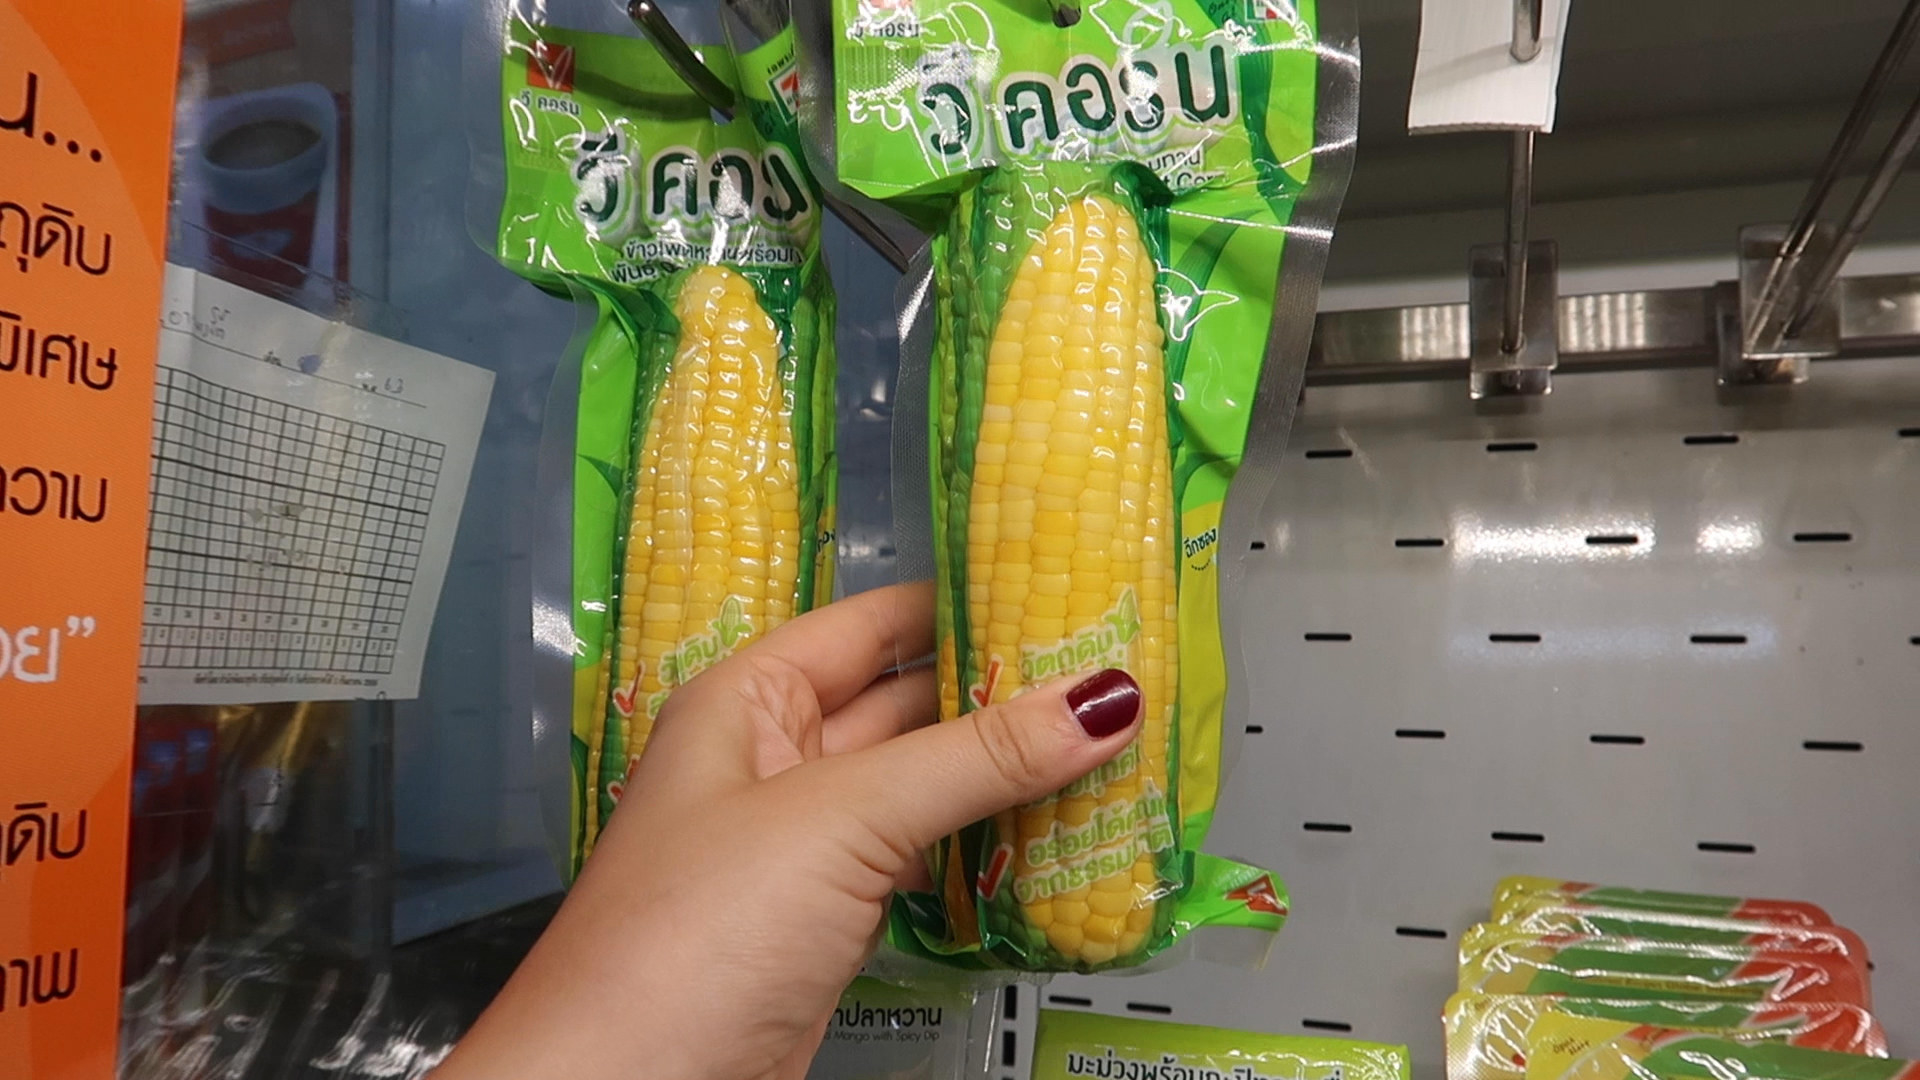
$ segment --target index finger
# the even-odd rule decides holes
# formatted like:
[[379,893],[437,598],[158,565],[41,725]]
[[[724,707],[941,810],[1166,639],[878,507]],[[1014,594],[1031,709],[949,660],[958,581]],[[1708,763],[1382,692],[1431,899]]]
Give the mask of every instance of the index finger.
[[830,713],[846,704],[888,670],[932,653],[935,641],[934,583],[923,581],[883,587],[857,594],[808,613],[777,627],[749,647],[751,651],[771,656],[801,671],[811,683],[823,713]]

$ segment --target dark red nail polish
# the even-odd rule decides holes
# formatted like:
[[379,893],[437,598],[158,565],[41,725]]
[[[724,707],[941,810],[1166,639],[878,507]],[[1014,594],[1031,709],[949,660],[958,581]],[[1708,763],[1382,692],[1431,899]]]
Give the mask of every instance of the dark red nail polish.
[[1123,670],[1110,667],[1085,679],[1067,692],[1065,699],[1081,727],[1093,739],[1104,739],[1129,727],[1140,712],[1142,700],[1141,689],[1133,677]]

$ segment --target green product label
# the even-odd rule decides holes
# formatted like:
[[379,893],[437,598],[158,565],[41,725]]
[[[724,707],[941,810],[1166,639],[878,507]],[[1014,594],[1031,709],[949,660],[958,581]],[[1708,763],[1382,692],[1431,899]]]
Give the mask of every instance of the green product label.
[[[792,105],[798,85],[791,32],[738,57],[723,45],[696,47],[707,67],[737,92],[742,108],[723,122],[676,75],[654,47],[642,39],[565,30],[513,20],[506,27],[501,96],[506,183],[496,253],[504,264],[547,290],[595,304],[596,321],[583,346],[575,433],[571,612],[575,641],[572,735],[575,796],[571,867],[575,872],[619,798],[632,762],[670,691],[770,627],[775,593],[781,611],[798,615],[830,597],[834,495],[834,300],[819,249],[819,193],[803,164]],[[729,593],[685,625],[621,638],[643,609],[627,588],[646,586],[655,536],[634,526],[648,439],[683,437],[704,413],[669,419],[667,406],[691,398],[672,378],[685,329],[678,306],[689,286],[701,289],[693,305],[740,305],[720,313],[731,334],[774,346],[777,356],[745,343],[748,388],[764,392],[772,448],[719,482],[768,491],[766,513],[788,514],[786,490],[797,503],[798,538],[766,561],[784,560],[793,585]],[[657,657],[633,642],[667,642]],[[689,559],[684,548],[657,557]],[[740,327],[771,327],[764,338]],[[725,455],[740,448],[702,445]],[[717,347],[689,360],[706,363]]]
[[1912,1061],[1804,1048],[1776,1042],[1746,1043],[1674,1032],[1654,1050],[1639,1060],[1635,1073],[1647,1080],[1719,1080],[1735,1076],[1762,1080],[1907,1080],[1920,1071]]
[[1151,1021],[1125,1020],[1078,1012],[1043,1010],[1038,1018],[1033,1057],[1032,1080],[1374,1080],[1408,1080],[1410,1066],[1406,1047],[1330,1038],[1284,1036]]
[[[935,274],[929,439],[945,716],[957,716],[1045,681],[1115,666],[1150,674],[1166,641],[1177,641],[1177,676],[1164,694],[1147,682],[1149,725],[1165,753],[1125,757],[1060,798],[1088,808],[1045,820],[1018,811],[968,829],[941,854],[942,892],[896,904],[895,945],[988,966],[1081,971],[1136,964],[1206,922],[1276,928],[1285,916],[1284,891],[1268,873],[1199,855],[1217,798],[1227,663],[1218,617],[1220,511],[1245,448],[1296,203],[1312,176],[1320,56],[1316,0],[1088,0],[1074,26],[1056,26],[1047,5],[1015,0],[833,0],[837,159],[843,181],[929,225]],[[1026,416],[989,386],[1061,387],[1060,410],[1084,409],[1094,420],[1047,435],[1050,492],[1092,491],[1074,477],[1100,458],[1101,408],[1070,397],[1108,365],[1158,379],[1116,452],[1148,454],[1134,487],[1113,508],[1099,492],[1030,519],[1012,502],[980,513],[974,498],[1006,499],[1036,461],[1008,457],[1008,439],[1029,439],[1045,408]],[[1136,545],[1159,563],[1151,596],[1143,577],[1070,598],[1057,581],[1021,602],[981,599],[1000,585],[976,580],[987,553],[1036,575],[1074,571],[1097,585],[1110,562],[1090,538],[1112,531],[1115,563]],[[1152,341],[1131,364],[1091,358],[1082,369],[1012,373],[1025,353],[1000,331],[1010,324],[1056,335],[1060,365]],[[980,623],[1009,621],[1024,611],[1020,640],[988,639]],[[1079,528],[1070,551],[1039,528]],[[1067,300],[1078,273],[1098,300]],[[1070,323],[1066,303],[1097,307],[1092,318]],[[1086,243],[1094,254],[1062,257],[1060,245]],[[1149,311],[1150,329],[1117,313]],[[1063,271],[1047,259],[1081,258]]]
[[501,73],[509,201],[500,221],[501,257],[522,263],[534,274],[568,272],[630,286],[666,277],[689,265],[712,263],[742,267],[799,267],[816,253],[819,196],[803,164],[786,91],[794,87],[791,33],[737,59],[721,46],[697,49],[715,75],[742,92],[747,107],[725,125],[678,78],[662,56],[644,40],[512,23]]
[[1176,193],[1259,184],[1276,192],[1305,181],[1314,139],[1315,3],[1306,0],[1090,0],[1072,28],[1054,26],[1047,5],[1004,0],[835,0],[840,168],[849,185],[878,196],[918,191],[973,170],[1021,161],[1138,162]]
[[939,1080],[960,1075],[966,1062],[974,1001],[972,992],[947,988],[899,987],[867,977],[856,978],[841,998],[807,1074],[810,1080]]

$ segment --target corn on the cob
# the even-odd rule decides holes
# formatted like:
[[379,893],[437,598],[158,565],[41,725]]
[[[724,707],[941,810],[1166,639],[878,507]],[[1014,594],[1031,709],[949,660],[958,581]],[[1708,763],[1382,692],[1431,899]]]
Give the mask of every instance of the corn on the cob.
[[1171,847],[1169,749],[1177,688],[1174,505],[1155,267],[1132,211],[1107,194],[1092,192],[1065,198],[1015,270],[988,348],[966,514],[965,628],[973,704],[1007,701],[1035,682],[1118,666],[1136,676],[1144,695],[1144,727],[1136,743],[1115,762],[1059,794],[1000,815],[996,832],[1013,847],[1010,876],[1020,920],[1070,966],[1090,969],[1131,957],[1156,931],[1156,907],[1166,890],[1156,855]]
[[[792,393],[781,377],[779,333],[748,280],[728,267],[708,265],[692,269],[677,293],[674,310],[681,332],[668,369],[658,381],[634,468],[629,526],[617,606],[617,631],[610,670],[600,683],[601,712],[618,731],[629,762],[637,757],[669,692],[742,645],[794,616],[802,541]],[[593,845],[597,814],[589,813],[586,848]],[[589,760],[588,776],[601,776],[602,762]]]

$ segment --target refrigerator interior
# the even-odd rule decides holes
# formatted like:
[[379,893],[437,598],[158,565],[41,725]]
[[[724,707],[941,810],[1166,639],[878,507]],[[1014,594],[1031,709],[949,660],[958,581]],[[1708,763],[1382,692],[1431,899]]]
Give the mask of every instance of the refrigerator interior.
[[[1273,491],[1250,534],[1222,539],[1251,560],[1230,639],[1249,657],[1240,748],[1210,848],[1277,869],[1293,890],[1294,914],[1263,970],[1203,959],[1136,978],[1061,978],[1020,1001],[1278,1032],[1331,1032],[1412,1045],[1417,1076],[1441,1075],[1439,1008],[1451,988],[1454,945],[1501,874],[1538,873],[1730,894],[1808,896],[1872,941],[1893,1050],[1920,1054],[1920,947],[1905,936],[1920,873],[1906,852],[1920,797],[1900,770],[1920,749],[1902,706],[1920,686],[1920,575],[1911,541],[1920,473],[1920,357],[1818,364],[1808,384],[1723,391],[1706,368],[1560,375],[1550,396],[1476,406],[1463,378],[1308,389]],[[315,843],[287,850],[288,873],[334,882],[226,944],[256,949],[257,962],[209,966],[192,1009],[141,1003],[127,1023],[144,1068],[172,1060],[185,1076],[422,1076],[487,1000],[558,900],[541,793],[555,766],[534,751],[531,553],[540,531],[536,460],[554,367],[577,327],[575,310],[505,270],[474,240],[489,211],[468,205],[475,150],[473,45],[499,13],[476,0],[293,0],[350,21],[349,49],[351,155],[338,161],[344,289],[295,291],[287,299],[493,372],[494,388],[417,700],[357,704],[321,721],[336,752],[315,755]],[[1533,235],[1559,242],[1561,295],[1705,285],[1734,278],[1737,228],[1790,217],[1901,6],[1896,0],[1814,5],[1792,0],[1576,2],[1556,132],[1539,139]],[[1323,311],[1458,303],[1466,298],[1467,246],[1500,238],[1506,140],[1488,133],[1408,137],[1404,122],[1419,14],[1415,0],[1360,0],[1364,77],[1357,169],[1332,247]],[[850,593],[895,580],[891,459],[897,274],[831,218],[824,243],[839,295],[839,588]],[[1920,273],[1920,188],[1898,184],[1848,274]],[[713,4],[665,4],[690,40],[717,34]],[[1004,1075],[1019,1077],[1034,1008],[1021,1008]],[[192,229],[180,229],[174,258],[206,260]]]

